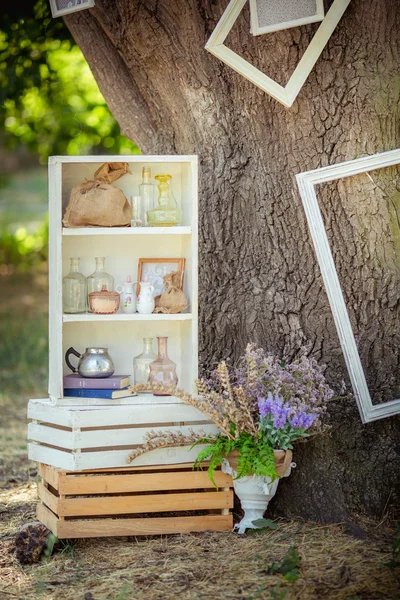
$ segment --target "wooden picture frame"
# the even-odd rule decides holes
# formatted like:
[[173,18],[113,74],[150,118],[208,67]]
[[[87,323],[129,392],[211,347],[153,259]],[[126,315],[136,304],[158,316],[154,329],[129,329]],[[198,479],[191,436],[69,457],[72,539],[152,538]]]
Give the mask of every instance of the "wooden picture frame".
[[162,278],[164,275],[176,270],[182,271],[180,288],[183,289],[185,265],[187,259],[183,258],[163,258],[140,258],[138,265],[138,274],[136,292],[139,296],[140,287],[140,283],[145,275],[149,275],[148,270],[146,266],[154,264],[161,265],[161,271],[154,273],[156,280],[151,281],[151,276],[149,276],[149,281],[155,289],[154,292],[154,296],[159,295],[162,291],[163,287]]
[[96,2],[93,0],[49,0],[52,16],[54,18],[59,17],[75,12],[94,7]]
[[225,40],[242,10],[247,0],[231,0],[206,45],[205,49],[221,60],[244,77],[287,107],[292,105],[335,29],[351,0],[335,0],[327,13],[286,85],[282,86],[262,72],[236,53],[224,45]]
[[373,405],[358,351],[340,284],[318,202],[315,189],[316,185],[390,166],[400,164],[400,149],[391,151],[330,166],[296,175],[297,182],[323,279],[349,374],[362,422],[366,423],[400,413],[400,399],[396,399],[377,405]]
[[[323,0],[309,0],[309,3],[315,5],[313,12],[306,10],[304,16],[299,17],[290,13],[290,6],[288,9],[287,20],[283,21],[277,20],[276,22],[269,25],[261,25],[258,4],[259,0],[249,0],[250,6],[250,11],[251,33],[255,36],[312,23],[322,21],[325,15]],[[263,0],[270,2],[272,6],[277,4],[276,0]],[[298,4],[299,0],[293,0],[294,5]]]

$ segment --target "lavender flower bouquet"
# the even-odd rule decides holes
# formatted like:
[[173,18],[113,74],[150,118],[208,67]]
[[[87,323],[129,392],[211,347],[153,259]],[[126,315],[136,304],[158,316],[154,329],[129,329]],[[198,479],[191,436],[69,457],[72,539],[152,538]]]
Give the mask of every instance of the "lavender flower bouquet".
[[[320,432],[322,428],[322,419],[333,392],[324,379],[323,369],[314,359],[303,356],[290,363],[286,363],[249,343],[237,366],[229,368],[224,360],[209,377],[197,381],[198,396],[193,396],[180,390],[169,390],[188,404],[195,406],[212,420],[221,430],[217,435],[206,435],[202,432],[194,432],[189,436],[165,432],[148,434],[146,443],[131,454],[131,461],[142,453],[158,448],[189,444],[209,444],[199,453],[195,465],[200,466],[207,461],[210,479],[214,482],[214,472],[233,451],[238,455],[236,473],[238,478],[251,474],[275,479],[279,476],[276,467],[274,450],[292,451],[293,443],[314,433]],[[135,386],[135,391],[140,391],[144,386]]]

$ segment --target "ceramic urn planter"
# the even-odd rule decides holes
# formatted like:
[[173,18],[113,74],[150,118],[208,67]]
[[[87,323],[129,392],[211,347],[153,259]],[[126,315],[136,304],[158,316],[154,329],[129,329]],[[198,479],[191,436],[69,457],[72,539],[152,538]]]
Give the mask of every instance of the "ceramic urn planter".
[[222,472],[232,475],[234,486],[234,490],[241,502],[241,506],[245,513],[243,519],[234,527],[238,529],[239,534],[245,533],[246,529],[257,529],[253,522],[262,518],[267,508],[270,501],[276,492],[280,478],[289,476],[292,468],[296,466],[292,461],[292,451],[288,451],[274,450],[276,468],[279,476],[276,480],[272,481],[270,477],[257,476],[250,474],[236,479],[237,475],[237,464],[239,453],[236,451],[230,452],[224,460],[222,466]]

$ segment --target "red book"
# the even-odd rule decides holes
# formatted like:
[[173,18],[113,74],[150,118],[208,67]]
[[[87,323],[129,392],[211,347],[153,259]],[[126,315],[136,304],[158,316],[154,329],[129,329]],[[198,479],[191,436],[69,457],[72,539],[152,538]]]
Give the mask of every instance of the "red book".
[[71,374],[63,377],[63,384],[65,389],[87,388],[90,389],[121,389],[130,385],[130,375],[115,375],[105,378],[85,378],[78,374]]

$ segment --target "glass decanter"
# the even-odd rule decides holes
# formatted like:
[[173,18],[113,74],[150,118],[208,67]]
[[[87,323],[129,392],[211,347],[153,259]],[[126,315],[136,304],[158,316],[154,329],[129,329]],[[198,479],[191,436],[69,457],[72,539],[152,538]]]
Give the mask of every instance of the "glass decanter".
[[87,279],[87,292],[88,296],[91,292],[97,291],[98,292],[102,291],[104,285],[107,291],[114,291],[114,277],[105,271],[105,257],[95,257],[96,264],[96,268],[94,272]]
[[[167,337],[157,337],[158,343],[158,356],[150,365],[149,383],[162,383],[166,385],[172,385],[176,387],[178,383],[178,377],[176,371],[176,364],[168,357],[167,348]],[[167,396],[172,395],[167,393],[154,392],[154,396]]]
[[182,212],[178,207],[175,199],[170,189],[169,182],[172,178],[170,174],[164,174],[162,175],[156,175],[155,179],[159,181],[158,189],[159,191],[158,206],[152,209],[147,211],[147,215],[148,223],[153,226],[162,226],[166,227],[180,225],[182,218]]
[[142,206],[143,222],[144,226],[149,226],[149,224],[147,212],[154,208],[155,188],[156,187],[151,181],[151,169],[148,167],[143,167],[142,172],[142,183],[139,187],[139,194],[141,198]]
[[137,356],[133,360],[133,380],[134,384],[145,384],[148,382],[150,369],[150,364],[157,358],[157,354],[153,350],[153,338],[143,338],[143,352]]
[[70,258],[70,272],[64,277],[62,282],[63,304],[63,312],[68,314],[85,313],[87,306],[87,289],[86,278],[80,271],[80,258]]

